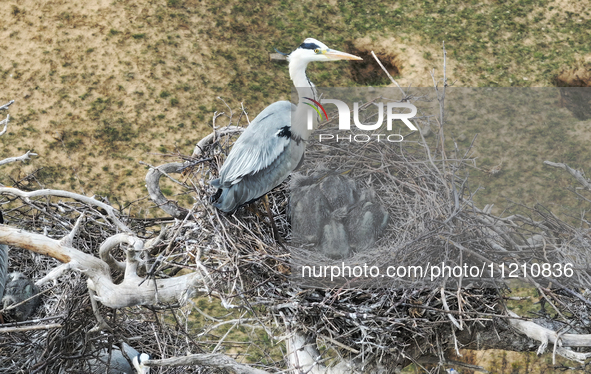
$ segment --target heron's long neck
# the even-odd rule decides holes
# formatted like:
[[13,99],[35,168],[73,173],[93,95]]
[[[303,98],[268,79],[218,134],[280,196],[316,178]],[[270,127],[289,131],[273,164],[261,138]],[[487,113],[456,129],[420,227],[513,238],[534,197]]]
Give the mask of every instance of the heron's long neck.
[[[298,93],[298,103],[294,119],[292,119],[292,132],[306,141],[308,139],[312,131],[307,129],[307,118],[309,107],[305,102],[310,102],[304,99],[307,98],[311,98],[318,101],[318,96],[314,84],[310,81],[306,75],[307,62],[301,62],[297,63],[290,63],[289,68],[291,78]],[[317,121],[315,114],[313,117],[313,124],[315,125]]]

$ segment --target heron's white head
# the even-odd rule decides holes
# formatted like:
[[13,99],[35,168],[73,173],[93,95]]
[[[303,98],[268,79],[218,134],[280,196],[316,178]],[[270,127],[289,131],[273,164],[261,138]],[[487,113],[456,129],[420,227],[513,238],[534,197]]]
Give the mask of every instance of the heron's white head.
[[287,56],[287,58],[290,63],[304,61],[308,62],[317,61],[353,60],[363,60],[360,57],[347,53],[328,48],[324,43],[312,38],[307,38],[297,49]]
[[298,73],[304,73],[308,63],[314,61],[326,61],[349,60],[362,60],[362,58],[351,54],[328,48],[324,43],[312,38],[307,38],[300,46],[287,56],[289,63],[290,76],[293,80]]

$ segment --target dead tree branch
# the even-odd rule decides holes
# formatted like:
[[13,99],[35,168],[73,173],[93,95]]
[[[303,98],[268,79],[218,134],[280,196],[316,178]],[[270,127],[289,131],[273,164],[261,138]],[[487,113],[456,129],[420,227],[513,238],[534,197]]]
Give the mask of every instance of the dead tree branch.
[[591,182],[589,179],[585,178],[584,173],[578,170],[574,169],[573,169],[566,164],[562,163],[556,163],[549,161],[544,161],[544,164],[554,167],[559,168],[561,168],[565,170],[570,174],[586,189],[590,191],[591,191]]
[[[145,279],[137,275],[138,252],[137,247],[127,250],[127,261],[125,265],[125,277],[121,283],[115,284],[111,277],[110,268],[108,263],[100,259],[70,247],[63,246],[58,240],[51,239],[46,236],[21,230],[4,225],[0,225],[0,243],[25,249],[54,258],[61,262],[70,264],[72,269],[84,273],[88,278],[87,284],[89,289],[93,290],[96,294],[96,299],[106,306],[113,308],[119,308],[137,305],[155,305],[159,303],[177,302],[185,300],[192,295],[193,290],[202,282],[202,277],[196,272],[177,277],[157,280],[141,283]],[[103,251],[104,257],[115,243],[122,242],[121,238],[117,237],[108,243]],[[127,238],[127,242],[137,243],[138,239],[131,240]]]

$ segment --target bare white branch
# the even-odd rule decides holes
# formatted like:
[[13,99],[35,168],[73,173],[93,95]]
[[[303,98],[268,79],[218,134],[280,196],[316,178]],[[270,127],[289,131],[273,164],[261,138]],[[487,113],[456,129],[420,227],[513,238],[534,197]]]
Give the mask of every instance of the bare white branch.
[[16,101],[12,100],[11,101],[1,106],[0,105],[0,110],[7,110],[9,106],[13,104]]
[[61,241],[61,244],[68,247],[72,246],[73,240],[79,229],[81,224],[85,217],[85,213],[82,213],[77,220],[74,226],[68,235],[64,236]]
[[4,127],[2,131],[0,131],[0,136],[4,135],[5,134],[7,130],[7,126],[10,118],[10,115],[7,115],[7,116],[4,120],[0,121],[0,127],[3,123]]
[[63,274],[67,271],[71,270],[71,266],[70,263],[66,263],[58,266],[54,268],[46,275],[41,279],[35,282],[35,284],[39,287],[48,282],[51,281],[55,284],[57,283],[57,279]]
[[372,49],[371,53],[374,58],[388,77],[400,90],[403,96],[406,96],[406,94],[399,84],[397,82],[391,75],[383,65],[376,55],[375,54],[373,50]]
[[554,167],[559,168],[561,168],[565,170],[569,173],[581,184],[588,190],[591,191],[591,180],[587,179],[581,171],[574,169],[573,169],[566,164],[562,163],[556,163],[549,161],[544,161],[544,164]]
[[[16,157],[11,157],[1,160],[0,161],[0,166],[6,164],[15,162],[20,161],[24,161],[28,160],[33,156],[37,156],[37,154],[30,151],[27,151],[24,155]],[[1,132],[0,135],[2,135]]]
[[587,347],[591,346],[591,334],[562,334],[559,338],[559,333],[539,325],[534,322],[522,320],[520,316],[513,312],[508,311],[508,315],[517,319],[509,319],[510,324],[520,332],[532,339],[541,343],[538,349],[538,355],[542,354],[549,343],[558,344],[558,348],[556,349],[556,353],[566,358],[572,359],[577,361],[582,362],[587,358],[591,357],[590,353],[582,354],[577,353],[565,347]]
[[323,366],[320,362],[321,356],[314,343],[309,343],[304,335],[294,331],[286,340],[287,350],[287,358],[291,368],[296,370],[295,373],[324,374],[350,374],[361,373],[362,371],[357,369],[354,362],[343,360],[338,364],[332,367]]
[[199,283],[202,283],[202,277],[196,272],[168,279],[158,279],[152,282],[142,282],[143,278],[134,273],[135,267],[128,263],[123,281],[117,285],[113,283],[108,264],[100,259],[73,248],[64,246],[58,241],[39,234],[29,232],[4,225],[0,225],[0,243],[14,246],[52,257],[62,262],[71,264],[72,269],[82,272],[88,277],[87,286],[97,294],[96,299],[106,306],[113,308],[119,308],[137,305],[155,305],[160,302],[184,302],[194,291]]
[[[6,133],[7,129],[8,122],[10,121],[10,115],[7,115],[7,116],[4,120],[0,121],[0,126],[3,125],[4,125],[4,127],[2,131],[0,131],[0,136],[4,135]],[[13,104],[15,100],[11,100],[11,101],[4,105],[0,106],[0,110],[7,110],[9,106]],[[1,166],[1,162],[0,164]]]
[[115,225],[124,232],[132,232],[127,226],[120,221],[114,208],[110,205],[97,200],[93,197],[89,197],[71,192],[60,190],[45,189],[28,192],[23,191],[16,188],[4,187],[0,187],[0,194],[4,194],[6,193],[26,198],[31,198],[43,196],[52,196],[69,198],[83,202],[93,206],[99,207],[105,210]]
[[192,157],[199,157],[203,154],[203,150],[211,144],[216,139],[220,136],[236,134],[241,134],[244,130],[244,128],[239,126],[226,126],[216,130],[207,136],[200,140],[194,149]]
[[[99,249],[99,255],[102,260],[109,265],[112,269],[117,270],[126,271],[127,267],[126,263],[115,260],[110,252],[115,247],[120,244],[127,244],[133,247],[134,252],[143,250],[143,241],[134,236],[126,234],[118,234],[109,238],[103,242]],[[137,262],[134,255],[128,255],[128,262],[138,263]]]

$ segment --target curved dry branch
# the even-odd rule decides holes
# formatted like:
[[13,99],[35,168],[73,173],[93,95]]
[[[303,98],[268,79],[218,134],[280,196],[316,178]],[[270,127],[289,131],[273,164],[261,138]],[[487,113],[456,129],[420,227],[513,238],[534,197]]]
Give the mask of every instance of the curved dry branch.
[[7,130],[7,126],[10,119],[10,115],[7,115],[7,116],[4,120],[0,121],[0,125],[4,124],[4,128],[0,131],[0,136],[4,135],[5,134]]
[[70,198],[94,206],[104,209],[107,213],[109,217],[119,229],[125,232],[132,233],[132,230],[127,227],[118,217],[114,208],[108,204],[99,201],[93,198],[71,192],[60,190],[45,189],[28,192],[26,192],[16,188],[6,187],[0,187],[0,194],[10,194],[28,199],[36,197],[47,196],[52,196]]
[[556,353],[568,359],[574,360],[583,363],[586,359],[591,358],[591,353],[583,353],[575,352],[565,347],[591,347],[591,334],[561,334],[557,332],[539,325],[534,322],[524,320],[514,312],[508,311],[509,316],[515,317],[509,320],[510,324],[517,330],[532,339],[541,343],[537,351],[538,355],[542,354],[545,350],[548,344],[551,343],[558,346],[555,350]]
[[[14,162],[21,161],[29,160],[31,156],[37,156],[37,154],[30,151],[27,151],[24,155],[17,157],[10,157],[0,161],[0,166],[6,164]],[[6,133],[8,124],[10,120],[10,115],[8,114],[5,119],[0,121],[0,126],[4,124],[4,128],[0,132],[0,137]],[[11,100],[11,101],[4,105],[0,106],[0,110],[7,110],[9,106],[13,104],[15,100]]]
[[216,130],[212,133],[200,140],[194,149],[192,157],[201,157],[203,154],[205,149],[216,141],[218,137],[227,135],[238,134],[242,133],[244,130],[244,128],[239,126],[228,126]]
[[[4,135],[6,132],[8,123],[10,119],[10,115],[7,115],[7,116],[4,120],[0,121],[0,126],[4,124],[4,128],[0,131],[0,136]],[[0,110],[7,110],[9,106],[13,104],[15,100],[11,100],[11,101],[4,105],[0,106]]]
[[7,108],[15,102],[16,101],[12,100],[11,101],[1,106],[0,105],[0,110],[4,110],[9,109]]
[[111,278],[109,265],[102,260],[73,248],[62,245],[60,241],[49,238],[43,235],[29,232],[4,225],[0,225],[0,243],[17,247],[48,256],[64,263],[69,263],[72,269],[80,271],[88,277],[87,286],[97,294],[96,299],[106,306],[113,308],[119,308],[138,305],[155,305],[160,302],[177,302],[187,300],[198,283],[202,281],[201,276],[196,272],[174,278],[160,279],[148,282],[141,282],[145,279],[137,275],[132,262],[127,262],[125,276],[121,283],[115,284]]
[[[118,234],[108,238],[102,243],[99,249],[99,255],[102,260],[115,270],[127,271],[128,267],[124,262],[117,261],[111,254],[111,250],[116,246],[120,244],[127,244],[133,247],[134,251],[138,252],[143,250],[144,243],[136,237],[126,234]],[[132,250],[128,250],[127,263],[128,264],[132,263],[137,264],[136,258],[131,254]],[[132,270],[135,274],[135,269]]]
[[146,186],[150,197],[154,203],[172,217],[179,219],[184,219],[190,211],[186,209],[178,206],[176,202],[168,200],[161,192],[159,182],[161,177],[170,173],[180,173],[183,167],[183,163],[167,163],[154,168],[150,168],[146,176]]

